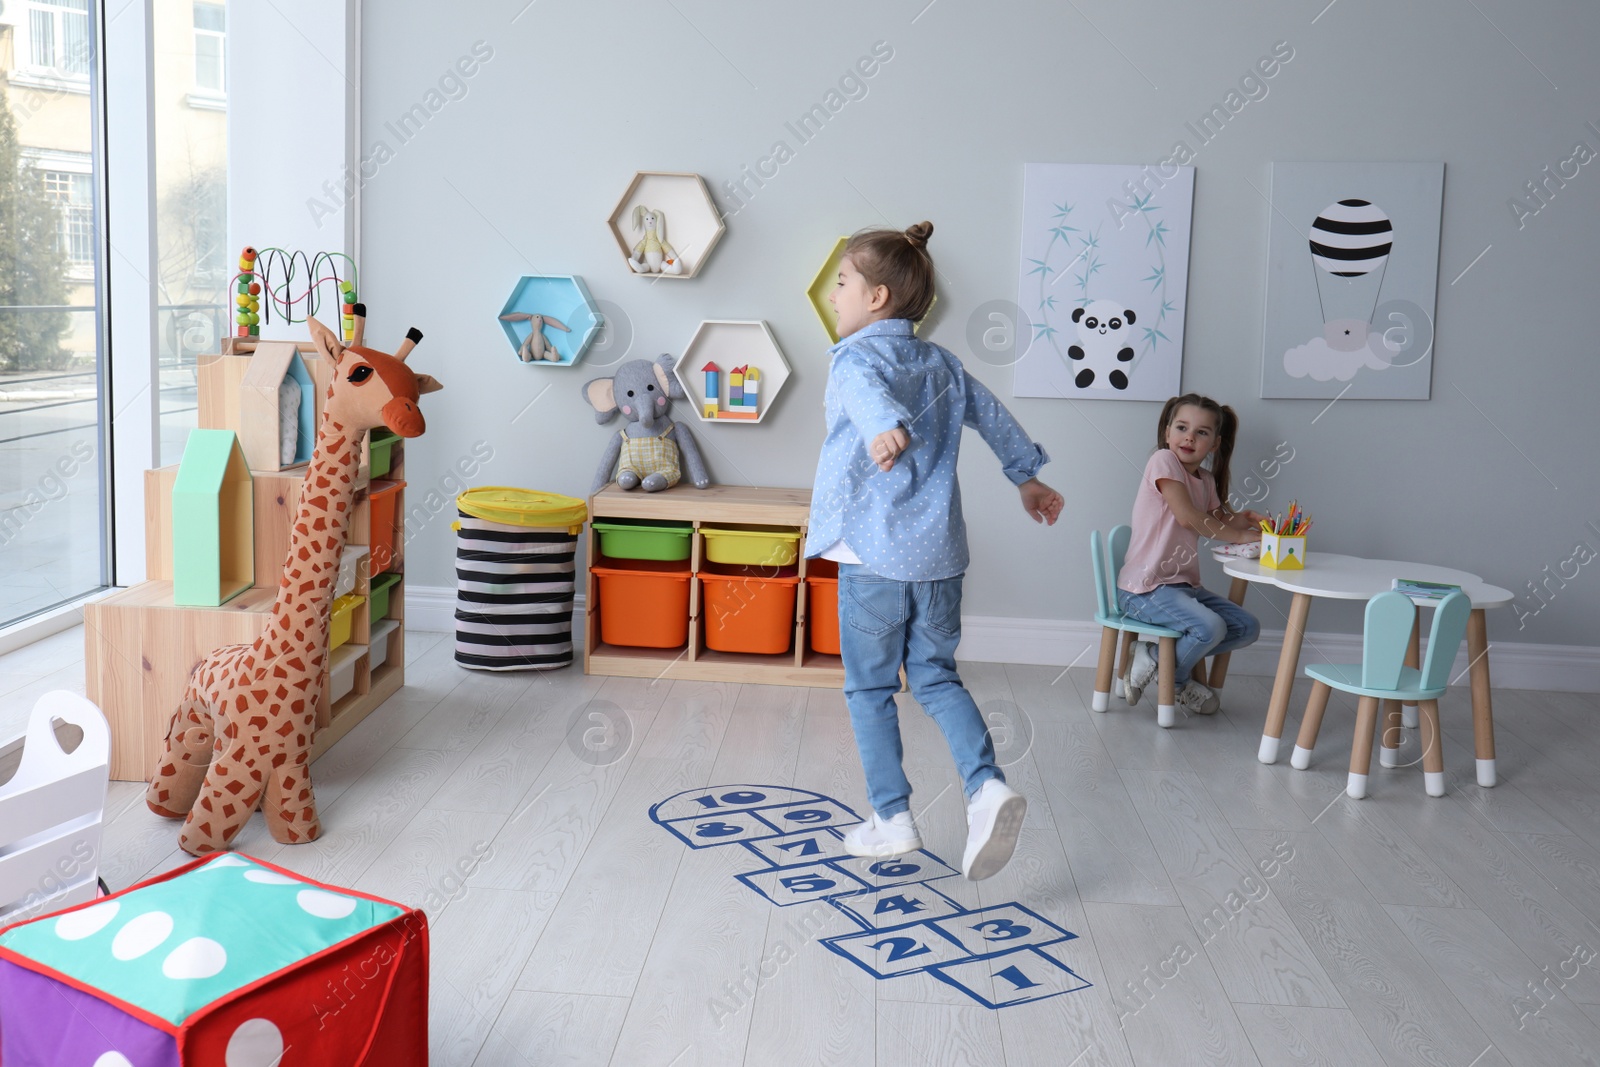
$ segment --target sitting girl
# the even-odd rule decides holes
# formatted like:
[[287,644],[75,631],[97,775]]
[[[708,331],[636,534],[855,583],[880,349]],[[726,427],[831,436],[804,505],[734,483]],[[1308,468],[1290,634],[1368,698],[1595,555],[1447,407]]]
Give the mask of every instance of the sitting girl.
[[[1235,411],[1201,395],[1191,393],[1168,399],[1159,417],[1157,447],[1145,467],[1133,506],[1131,539],[1118,580],[1119,605],[1128,618],[1181,631],[1176,647],[1175,702],[1189,713],[1214,714],[1221,703],[1210,687],[1191,677],[1194,667],[1209,655],[1226,653],[1254,642],[1259,634],[1259,620],[1236,604],[1200,586],[1198,536],[1240,544],[1259,540],[1262,515],[1248,511],[1236,514],[1223,505],[1228,493],[1228,466],[1238,427]],[[1124,687],[1128,702],[1133,705],[1159,673],[1153,643],[1138,640]],[[1209,455],[1212,459],[1210,470],[1202,465]]]

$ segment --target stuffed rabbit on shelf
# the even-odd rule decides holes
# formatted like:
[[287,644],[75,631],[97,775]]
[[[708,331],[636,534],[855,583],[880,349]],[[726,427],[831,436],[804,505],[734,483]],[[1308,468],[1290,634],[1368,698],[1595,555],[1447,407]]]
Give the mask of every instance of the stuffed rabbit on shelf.
[[641,205],[634,206],[632,213],[632,223],[635,231],[643,229],[644,235],[636,244],[629,259],[629,266],[635,273],[648,274],[682,275],[684,268],[683,260],[666,238],[666,221],[664,212]]
[[526,321],[530,323],[530,331],[519,348],[519,357],[524,363],[538,360],[559,361],[563,358],[543,332],[545,325],[570,333],[570,328],[552,316],[520,312],[501,314],[500,320],[513,322]]

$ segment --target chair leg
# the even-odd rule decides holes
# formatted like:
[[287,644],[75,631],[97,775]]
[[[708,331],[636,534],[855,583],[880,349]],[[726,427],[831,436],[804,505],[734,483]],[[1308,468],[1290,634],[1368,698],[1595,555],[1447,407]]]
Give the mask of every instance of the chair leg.
[[1382,702],[1384,714],[1384,728],[1380,743],[1379,762],[1383,768],[1393,768],[1400,766],[1399,747],[1403,740],[1402,719],[1402,707],[1400,701],[1386,700]]
[[[1407,667],[1420,668],[1419,634],[1421,625],[1421,618],[1415,616],[1408,641],[1407,653],[1404,662]],[[1402,725],[1408,729],[1418,728],[1418,712],[1415,704],[1403,704],[1402,713]]]
[[1301,724],[1295,748],[1291,758],[1291,766],[1297,769],[1305,769],[1309,766],[1311,754],[1316,742],[1332,690],[1324,682],[1314,681]]
[[1439,711],[1437,699],[1420,702],[1420,711],[1425,788],[1428,795],[1436,797],[1445,795],[1445,779]]
[[[1224,653],[1212,658],[1206,682],[1213,691],[1221,690],[1224,686],[1231,659],[1231,653]],[[1236,605],[1242,605],[1249,584],[1246,580],[1235,577],[1231,582],[1229,600]]]
[[1159,643],[1158,658],[1159,674],[1158,725],[1164,728],[1168,728],[1176,724],[1175,690],[1176,650],[1176,639],[1164,636]]
[[1125,699],[1125,680],[1131,668],[1131,660],[1132,646],[1135,636],[1132,631],[1122,631],[1120,640],[1116,674],[1113,684],[1113,694],[1120,699]]
[[1377,698],[1363,696],[1359,701],[1347,788],[1348,795],[1357,800],[1367,796],[1367,782],[1370,770],[1373,743],[1379,702]]
[[1109,699],[1118,631],[1108,626],[1102,628],[1102,636],[1091,708],[1096,712],[1106,712],[1109,708]]

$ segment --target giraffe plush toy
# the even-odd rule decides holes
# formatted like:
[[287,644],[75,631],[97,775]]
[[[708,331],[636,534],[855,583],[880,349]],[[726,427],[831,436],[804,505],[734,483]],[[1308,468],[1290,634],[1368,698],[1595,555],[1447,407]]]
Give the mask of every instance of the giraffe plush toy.
[[354,340],[347,346],[313,318],[308,320],[313,342],[333,370],[313,453],[303,483],[289,548],[269,624],[253,643],[221,647],[197,663],[169,727],[165,752],[147,790],[147,804],[156,815],[186,819],[178,841],[184,850],[196,856],[227,848],[258,805],[274,839],[281,843],[303,843],[321,834],[309,772],[316,709],[329,653],[330,611],[340,556],[347,538],[363,434],[381,426],[409,439],[425,432],[418,396],[443,388],[432,376],[416,374],[403,362],[422,335],[414,327],[392,356],[363,346],[365,306],[356,304]]

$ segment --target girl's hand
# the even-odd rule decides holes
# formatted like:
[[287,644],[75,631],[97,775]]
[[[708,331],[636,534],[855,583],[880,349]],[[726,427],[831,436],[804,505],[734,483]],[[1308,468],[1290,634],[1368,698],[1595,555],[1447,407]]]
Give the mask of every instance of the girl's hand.
[[1054,525],[1060,515],[1064,502],[1062,496],[1056,491],[1036,479],[1032,479],[1018,486],[1024,509],[1036,522],[1041,522],[1047,525]]
[[1258,527],[1261,522],[1266,521],[1270,522],[1270,517],[1266,514],[1250,510],[1246,510],[1237,514],[1246,521],[1253,527]]
[[883,471],[889,471],[900,454],[904,452],[911,442],[909,436],[903,428],[898,427],[875,436],[869,447],[870,456]]

